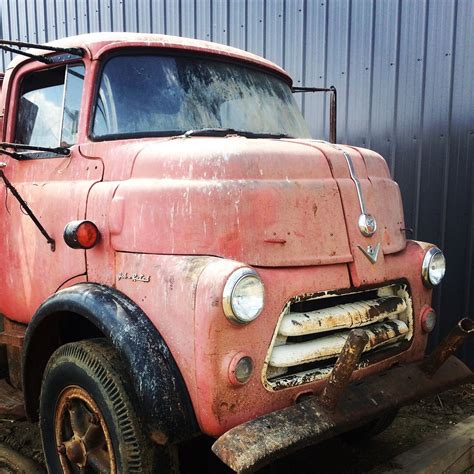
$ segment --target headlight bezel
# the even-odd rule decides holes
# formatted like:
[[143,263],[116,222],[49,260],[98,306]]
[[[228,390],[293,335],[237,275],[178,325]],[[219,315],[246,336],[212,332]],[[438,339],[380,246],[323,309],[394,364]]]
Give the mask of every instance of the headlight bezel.
[[[446,260],[444,255],[442,251],[437,247],[431,247],[425,254],[422,264],[422,278],[424,285],[428,288],[433,288],[441,283],[445,275],[446,269]],[[441,255],[444,260],[444,271],[442,276],[437,283],[431,280],[430,269],[431,263],[433,258],[438,255]]]
[[[256,271],[249,267],[239,268],[229,275],[225,284],[223,292],[222,305],[225,316],[232,322],[241,325],[246,325],[255,320],[260,316],[265,304],[265,288],[262,280]],[[236,289],[243,280],[250,277],[258,280],[262,286],[262,293],[263,293],[261,306],[257,313],[250,319],[245,319],[239,316],[233,305],[233,297]]]

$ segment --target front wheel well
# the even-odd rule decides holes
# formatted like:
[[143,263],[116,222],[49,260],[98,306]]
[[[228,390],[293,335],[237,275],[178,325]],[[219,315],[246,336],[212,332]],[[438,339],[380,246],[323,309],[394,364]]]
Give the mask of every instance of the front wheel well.
[[83,282],[64,289],[51,296],[39,307],[26,331],[23,350],[23,387],[25,394],[25,409],[29,418],[34,419],[38,416],[39,397],[44,371],[49,358],[56,349],[66,342],[76,342],[85,338],[103,337],[109,341],[123,360],[131,377],[141,413],[145,414],[149,431],[156,439],[165,439],[172,443],[187,439],[200,431],[185,382],[171,352],[161,334],[141,308],[124,294],[114,288],[95,283]]
[[23,354],[23,362],[25,362],[26,357],[31,363],[23,364],[23,370],[29,371],[23,374],[23,380],[28,382],[23,387],[26,406],[31,407],[28,414],[35,422],[38,418],[39,399],[44,371],[49,360],[53,353],[60,347],[65,344],[89,339],[106,337],[104,333],[88,319],[76,313],[71,312],[61,311],[50,315],[42,321],[40,325],[36,328],[34,337],[28,346],[28,353]]

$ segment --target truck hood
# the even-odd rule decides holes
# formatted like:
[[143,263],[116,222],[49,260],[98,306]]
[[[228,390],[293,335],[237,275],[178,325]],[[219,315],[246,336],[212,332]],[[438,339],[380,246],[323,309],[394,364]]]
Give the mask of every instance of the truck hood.
[[357,225],[360,212],[355,184],[351,178],[344,154],[329,144],[312,140],[290,140],[248,139],[240,137],[215,138],[201,137],[179,138],[147,142],[135,158],[131,178],[120,184],[111,203],[110,216],[112,244],[116,250],[166,254],[197,254],[223,256],[257,266],[296,266],[343,263],[356,264],[360,256],[366,258],[357,246],[381,243],[380,255],[399,251],[405,247],[401,201],[397,185],[391,180],[385,161],[378,155],[368,150],[343,147],[351,157],[365,196],[367,207],[377,220],[378,230],[372,238],[362,237]]

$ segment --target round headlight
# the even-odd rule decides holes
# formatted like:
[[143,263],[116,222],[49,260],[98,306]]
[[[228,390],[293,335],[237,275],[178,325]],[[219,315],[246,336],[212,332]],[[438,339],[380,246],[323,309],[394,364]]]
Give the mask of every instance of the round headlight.
[[445,274],[446,268],[446,263],[445,258],[441,250],[436,247],[432,247],[427,251],[423,260],[422,267],[422,275],[423,281],[426,286],[430,288],[439,284],[443,278]]
[[262,310],[264,305],[264,286],[259,276],[253,269],[247,268],[240,268],[232,273],[229,277],[224,288],[223,297],[223,309],[226,316],[231,320],[238,323],[243,324],[249,323],[258,317]]

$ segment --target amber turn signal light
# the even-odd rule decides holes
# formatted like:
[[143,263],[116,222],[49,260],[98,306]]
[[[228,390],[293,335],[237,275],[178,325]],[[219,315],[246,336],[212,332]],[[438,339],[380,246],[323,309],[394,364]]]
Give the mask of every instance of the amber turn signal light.
[[64,231],[64,240],[68,246],[74,249],[89,249],[94,247],[100,240],[100,233],[96,225],[92,222],[85,220],[80,220],[76,221],[72,221],[67,224]]

